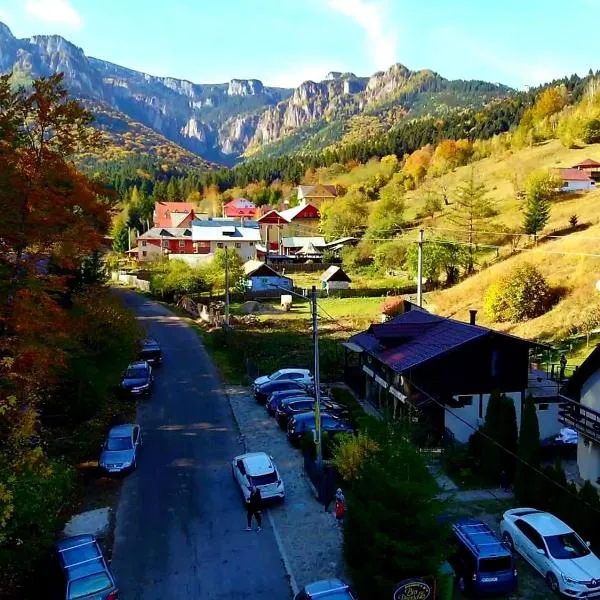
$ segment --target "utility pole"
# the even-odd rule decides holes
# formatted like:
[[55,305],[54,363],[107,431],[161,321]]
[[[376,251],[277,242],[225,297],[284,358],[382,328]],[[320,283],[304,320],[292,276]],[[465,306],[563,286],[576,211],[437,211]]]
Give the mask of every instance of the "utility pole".
[[225,262],[225,323],[228,327],[230,322],[229,315],[229,279],[228,256],[228,248],[226,244],[224,244]]
[[317,298],[316,286],[312,285],[311,302],[313,331],[314,353],[314,374],[315,396],[316,401],[315,406],[315,437],[317,461],[317,465],[320,467],[322,463],[322,449],[321,426],[320,401],[320,384],[319,361],[318,332]]
[[424,230],[420,228],[418,236],[418,262],[417,285],[417,303],[419,307],[422,307],[422,285],[423,263],[423,252]]

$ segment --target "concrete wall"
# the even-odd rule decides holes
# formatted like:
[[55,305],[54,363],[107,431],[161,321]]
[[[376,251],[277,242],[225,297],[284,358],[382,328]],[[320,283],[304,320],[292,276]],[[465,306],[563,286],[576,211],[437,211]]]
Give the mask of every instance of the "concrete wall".
[[[226,246],[228,250],[237,252],[245,262],[256,258],[256,243],[246,241],[219,242],[223,248]],[[210,251],[212,255],[219,247],[217,242],[212,241]],[[238,243],[240,247],[235,247]]]
[[326,282],[326,288],[328,291],[341,290],[349,289],[350,285],[349,282],[339,281],[328,281],[330,282]]
[[150,282],[145,280],[140,280],[135,276],[127,274],[123,272],[119,272],[113,271],[111,274],[111,280],[117,282],[140,289],[140,290],[150,292]]
[[595,182],[577,181],[564,181],[564,187],[561,188],[561,191],[568,192],[568,191],[591,190],[595,189]]

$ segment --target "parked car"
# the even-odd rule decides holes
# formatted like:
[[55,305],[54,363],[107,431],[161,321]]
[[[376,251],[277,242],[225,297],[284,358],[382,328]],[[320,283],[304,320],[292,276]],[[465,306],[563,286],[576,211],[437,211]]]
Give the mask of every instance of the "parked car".
[[63,576],[61,579],[62,583],[61,597],[67,600],[83,599],[88,600],[117,600],[119,595],[115,580],[104,557],[101,548],[93,535],[79,535],[61,540],[55,544],[55,551],[59,566]]
[[234,479],[239,486],[246,503],[249,503],[250,493],[250,486],[255,485],[259,488],[263,501],[270,500],[276,500],[283,501],[285,497],[285,490],[283,482],[275,464],[272,458],[263,452],[256,452],[240,455],[235,457],[232,462],[232,471]]
[[129,365],[121,380],[120,388],[123,393],[138,396],[146,396],[150,395],[154,379],[151,365],[146,361],[137,361]]
[[545,579],[551,591],[572,598],[600,598],[600,561],[590,549],[588,544],[566,524],[550,513],[531,508],[519,508],[506,511],[500,524],[503,541],[532,565]]
[[289,390],[284,390],[272,393],[269,397],[265,404],[265,408],[270,416],[275,416],[277,410],[283,400],[291,398],[314,398],[314,394],[312,390],[305,390],[291,389]]
[[300,382],[292,380],[283,379],[271,382],[268,382],[255,388],[255,398],[258,404],[265,404],[271,394],[274,392],[286,390],[291,390],[295,389],[301,391],[302,393],[306,393],[308,389],[306,385]]
[[471,518],[464,518],[452,525],[451,552],[449,561],[455,571],[459,589],[463,592],[471,595],[496,594],[510,594],[516,589],[517,581],[517,571],[515,567],[511,549],[499,539],[489,526],[480,520]]
[[[289,420],[287,430],[287,436],[290,442],[294,445],[298,445],[301,439],[305,433],[315,430],[315,414],[312,410],[311,412],[299,413],[295,415]],[[327,431],[332,433],[343,432],[354,432],[351,424],[347,421],[336,417],[326,412],[321,412],[321,432]]]
[[[315,398],[305,396],[293,397],[283,399],[277,408],[275,416],[281,428],[286,430],[289,419],[296,414],[313,411],[315,408]],[[342,418],[347,416],[348,412],[345,407],[332,401],[327,397],[321,399],[321,410],[334,416]]]
[[142,344],[142,348],[140,354],[140,359],[144,360],[151,364],[155,366],[159,366],[162,362],[162,351],[159,343],[154,339],[149,338],[144,340]]
[[313,377],[309,369],[289,368],[283,368],[269,375],[259,377],[254,380],[254,388],[258,387],[268,382],[285,379],[298,381],[310,385],[313,383]]
[[314,600],[318,599],[329,600],[357,600],[357,597],[348,585],[339,579],[331,579],[327,580],[323,580],[311,583],[307,585],[298,592],[293,600]]
[[136,424],[125,424],[113,427],[109,432],[107,438],[104,442],[99,460],[99,467],[103,470],[109,473],[120,473],[135,470],[137,464],[138,452],[142,445],[141,427]]

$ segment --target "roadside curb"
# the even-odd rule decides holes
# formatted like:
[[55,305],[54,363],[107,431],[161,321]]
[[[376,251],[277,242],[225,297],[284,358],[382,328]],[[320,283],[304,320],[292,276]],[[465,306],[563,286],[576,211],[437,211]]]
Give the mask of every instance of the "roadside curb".
[[[280,535],[274,519],[269,511],[265,511],[274,534],[275,539],[284,567],[293,595],[295,596],[299,593],[299,588],[296,581],[286,552]],[[225,386],[222,386],[224,396],[225,396],[229,405],[240,438],[245,453],[248,449],[245,435],[242,432],[240,424],[232,404],[230,396],[226,390]],[[219,372],[219,380],[221,378]]]

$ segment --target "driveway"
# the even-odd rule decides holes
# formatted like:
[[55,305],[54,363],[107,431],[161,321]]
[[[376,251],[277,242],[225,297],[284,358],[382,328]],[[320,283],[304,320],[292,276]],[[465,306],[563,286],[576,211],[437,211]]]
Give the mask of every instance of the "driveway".
[[137,418],[142,427],[144,444],[137,471],[125,479],[117,512],[113,565],[123,600],[163,600],[170,598],[181,600],[276,600],[290,598],[290,589],[276,541],[267,518],[260,533],[244,531],[245,517],[240,494],[231,477],[230,459],[244,450],[228,402],[221,388],[218,376],[196,333],[182,320],[160,305],[132,292],[120,290],[124,302],[133,311],[151,336],[162,344],[164,363],[157,371],[153,397],[138,404]]

